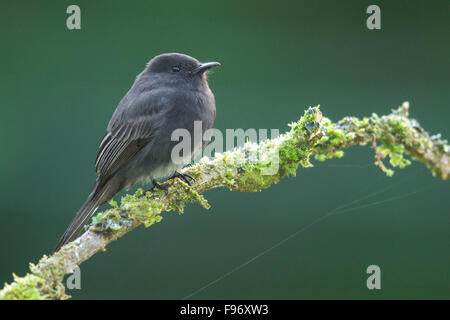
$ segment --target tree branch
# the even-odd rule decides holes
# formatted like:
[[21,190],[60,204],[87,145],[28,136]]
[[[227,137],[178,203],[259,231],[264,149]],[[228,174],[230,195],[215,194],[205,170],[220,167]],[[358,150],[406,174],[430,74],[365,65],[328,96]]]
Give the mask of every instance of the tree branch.
[[111,201],[112,208],[95,216],[85,233],[73,242],[66,245],[58,252],[49,257],[44,255],[37,265],[30,264],[30,273],[22,277],[14,275],[14,282],[6,285],[0,292],[0,299],[68,299],[62,281],[65,274],[71,273],[74,268],[98,252],[105,250],[106,245],[142,224],[147,227],[162,219],[161,212],[175,210],[182,212],[186,202],[198,202],[207,210],[210,206],[200,193],[214,188],[223,187],[233,191],[248,192],[259,191],[279,182],[284,176],[295,175],[298,166],[311,167],[310,159],[312,155],[319,161],[343,156],[343,149],[356,145],[371,144],[375,151],[375,164],[391,177],[393,170],[386,167],[383,161],[388,156],[391,166],[403,168],[411,163],[403,155],[408,154],[414,159],[424,163],[434,175],[442,179],[448,179],[450,170],[450,147],[439,135],[429,136],[416,120],[410,119],[408,113],[409,105],[406,101],[399,108],[388,115],[380,117],[374,114],[367,118],[346,117],[335,123],[323,117],[318,107],[309,108],[298,121],[290,124],[290,131],[276,138],[257,143],[247,142],[243,147],[217,154],[212,159],[204,158],[197,163],[184,169],[183,173],[192,175],[196,180],[192,187],[177,178],[168,182],[169,187],[168,192],[160,191],[144,194],[140,188],[134,195],[124,195],[119,206],[115,201]]

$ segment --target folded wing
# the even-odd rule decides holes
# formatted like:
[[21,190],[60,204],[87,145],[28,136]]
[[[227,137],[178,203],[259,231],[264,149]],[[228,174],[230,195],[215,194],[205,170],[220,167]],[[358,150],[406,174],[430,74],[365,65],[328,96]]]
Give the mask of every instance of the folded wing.
[[115,173],[126,164],[146,145],[150,142],[154,134],[162,124],[164,120],[164,110],[166,110],[162,104],[152,98],[152,91],[133,101],[129,102],[125,98],[118,107],[111,120],[106,133],[99,147],[99,152],[95,161],[95,165],[97,173],[100,179],[105,180]]

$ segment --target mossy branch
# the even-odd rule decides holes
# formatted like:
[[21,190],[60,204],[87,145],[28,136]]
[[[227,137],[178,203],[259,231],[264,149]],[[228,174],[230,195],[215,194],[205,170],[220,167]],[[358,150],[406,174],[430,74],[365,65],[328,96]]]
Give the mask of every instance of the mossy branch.
[[168,192],[160,191],[144,194],[140,188],[135,194],[124,196],[120,205],[111,200],[112,208],[95,216],[85,233],[73,242],[66,245],[58,252],[49,257],[44,255],[37,265],[30,264],[30,273],[22,277],[14,276],[14,282],[6,285],[0,292],[0,299],[66,299],[65,288],[62,281],[65,274],[71,273],[73,269],[96,253],[105,250],[105,246],[143,223],[147,227],[162,219],[161,212],[175,210],[182,213],[186,202],[198,202],[207,210],[210,206],[200,193],[214,188],[223,187],[233,191],[250,192],[260,191],[276,183],[285,176],[295,175],[298,166],[311,167],[310,159],[312,155],[319,161],[343,156],[342,150],[351,146],[371,144],[375,152],[375,162],[389,177],[394,171],[386,166],[382,160],[389,156],[391,166],[403,168],[411,163],[404,157],[407,153],[411,158],[424,163],[434,175],[442,179],[448,179],[450,168],[450,146],[438,135],[430,136],[408,113],[409,106],[407,101],[389,115],[379,117],[375,114],[363,119],[347,117],[335,123],[323,117],[318,107],[309,108],[298,121],[290,124],[290,131],[276,138],[257,143],[247,142],[243,147],[215,155],[213,159],[204,158],[194,165],[185,168],[183,172],[192,175],[196,180],[192,187],[177,179],[168,182],[169,186]]

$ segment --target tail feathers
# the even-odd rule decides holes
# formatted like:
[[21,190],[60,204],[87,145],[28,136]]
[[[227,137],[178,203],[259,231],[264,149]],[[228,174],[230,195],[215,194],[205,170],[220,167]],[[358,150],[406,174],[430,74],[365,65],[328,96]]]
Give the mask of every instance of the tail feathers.
[[100,206],[113,197],[117,193],[115,192],[111,193],[107,185],[100,186],[100,184],[98,180],[87,200],[79,210],[67,229],[63,235],[60,239],[54,250],[55,253],[63,246],[68,243],[76,239],[83,230],[84,225],[86,224],[97,209]]

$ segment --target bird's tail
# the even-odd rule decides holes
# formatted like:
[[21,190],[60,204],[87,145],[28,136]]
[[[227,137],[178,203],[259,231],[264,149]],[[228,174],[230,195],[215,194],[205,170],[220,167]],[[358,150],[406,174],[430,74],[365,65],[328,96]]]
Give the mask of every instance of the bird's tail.
[[67,229],[63,235],[60,239],[54,250],[56,252],[64,245],[76,239],[82,231],[84,226],[95,212],[97,208],[111,199],[119,190],[112,190],[108,183],[104,184],[97,180],[88,198],[79,210]]

